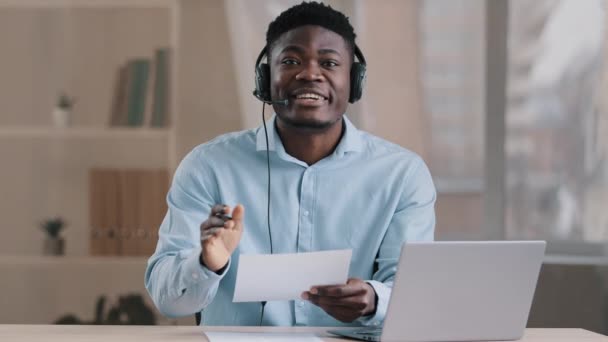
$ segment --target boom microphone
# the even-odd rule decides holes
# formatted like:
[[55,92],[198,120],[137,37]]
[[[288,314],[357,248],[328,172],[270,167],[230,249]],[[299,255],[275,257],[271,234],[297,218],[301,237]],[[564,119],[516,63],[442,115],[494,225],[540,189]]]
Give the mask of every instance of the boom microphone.
[[286,99],[278,100],[274,100],[268,101],[263,99],[257,91],[253,91],[253,95],[258,99],[263,102],[270,105],[274,105],[274,104],[278,105],[287,106],[288,104],[288,100]]
[[281,100],[269,101],[265,103],[267,103],[272,105],[275,104],[285,106],[289,105],[288,104],[288,100],[287,99],[283,99]]

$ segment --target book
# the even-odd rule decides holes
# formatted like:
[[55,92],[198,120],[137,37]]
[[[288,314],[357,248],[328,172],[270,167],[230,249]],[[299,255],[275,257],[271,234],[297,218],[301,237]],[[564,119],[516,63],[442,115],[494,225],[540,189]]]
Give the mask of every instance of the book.
[[115,170],[103,169],[93,169],[89,171],[89,197],[90,255],[119,255],[120,249],[120,240],[118,234],[121,219],[120,214],[120,199],[118,189],[118,175]]
[[120,234],[121,246],[120,255],[126,255],[128,256],[139,255],[137,248],[137,241],[136,232],[139,226],[139,220],[138,213],[142,203],[148,199],[140,197],[140,193],[139,189],[140,185],[141,171],[135,170],[118,170],[119,176],[119,189],[121,201],[121,215]]
[[90,170],[88,179],[89,183],[89,212],[90,236],[89,253],[92,255],[103,255],[102,238],[103,231],[102,230],[102,204],[101,198],[102,186],[100,179],[99,170],[94,169]]
[[146,100],[146,96],[148,95],[148,81],[150,69],[150,59],[138,58],[129,61],[127,65],[129,81],[127,101],[127,120],[128,126],[137,127],[143,124]]
[[116,76],[113,99],[111,110],[110,126],[128,126],[127,111],[127,91],[129,83],[129,76],[128,69],[124,64],[118,68]]
[[169,95],[170,83],[169,74],[170,76],[169,67],[170,52],[169,48],[160,48],[155,51],[154,64],[155,68],[154,69],[155,78],[153,90],[153,98],[154,98],[150,123],[150,127],[167,127],[169,123],[168,109],[169,107]]

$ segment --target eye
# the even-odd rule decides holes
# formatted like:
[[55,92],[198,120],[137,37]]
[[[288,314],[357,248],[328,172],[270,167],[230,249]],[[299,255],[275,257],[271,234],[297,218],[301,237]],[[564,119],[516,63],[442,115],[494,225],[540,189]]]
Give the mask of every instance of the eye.
[[323,61],[321,65],[324,67],[331,68],[333,68],[339,65],[336,61],[332,60]]
[[291,58],[290,58],[286,58],[281,61],[281,64],[290,65],[296,65],[300,63],[295,59]]

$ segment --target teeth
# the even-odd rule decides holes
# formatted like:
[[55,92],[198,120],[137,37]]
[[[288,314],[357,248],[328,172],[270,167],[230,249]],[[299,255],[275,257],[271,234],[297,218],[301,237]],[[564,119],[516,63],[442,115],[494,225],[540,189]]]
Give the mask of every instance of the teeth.
[[297,99],[307,99],[322,100],[323,98],[322,96],[312,93],[304,93],[296,96]]

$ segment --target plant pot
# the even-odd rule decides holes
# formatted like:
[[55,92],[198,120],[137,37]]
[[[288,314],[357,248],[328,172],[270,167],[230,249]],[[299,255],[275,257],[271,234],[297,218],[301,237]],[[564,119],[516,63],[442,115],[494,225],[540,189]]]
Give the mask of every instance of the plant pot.
[[56,238],[48,237],[44,240],[43,249],[43,254],[46,255],[56,256],[63,255],[64,253],[64,249],[65,245],[64,240],[63,238]]
[[55,127],[62,128],[69,127],[71,123],[71,118],[72,114],[70,109],[58,107],[54,107],[52,115],[53,113],[52,119],[53,117],[53,123]]

